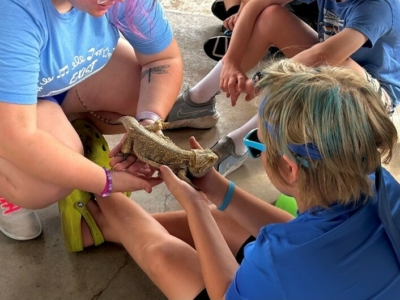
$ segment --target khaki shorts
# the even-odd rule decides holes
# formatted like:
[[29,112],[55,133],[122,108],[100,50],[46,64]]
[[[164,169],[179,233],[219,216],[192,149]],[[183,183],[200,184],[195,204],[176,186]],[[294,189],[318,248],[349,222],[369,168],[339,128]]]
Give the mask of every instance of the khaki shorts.
[[378,80],[376,79],[370,74],[366,71],[365,70],[367,80],[373,87],[375,91],[376,91],[381,95],[381,99],[384,105],[386,111],[389,116],[393,115],[395,108],[393,104],[392,100],[389,95],[384,88],[382,88]]

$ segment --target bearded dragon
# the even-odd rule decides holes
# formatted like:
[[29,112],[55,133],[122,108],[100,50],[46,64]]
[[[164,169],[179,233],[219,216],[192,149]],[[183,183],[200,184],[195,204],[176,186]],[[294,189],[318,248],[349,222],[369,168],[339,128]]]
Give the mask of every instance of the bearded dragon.
[[212,168],[213,168],[219,157],[216,153],[209,149],[195,149],[185,150],[179,147],[169,138],[159,133],[161,130],[168,129],[168,123],[161,120],[156,120],[153,124],[145,126],[141,125],[136,119],[131,116],[123,116],[114,121],[106,119],[91,111],[81,99],[76,91],[78,99],[89,113],[101,121],[108,124],[115,125],[123,125],[127,132],[127,136],[122,145],[120,154],[124,156],[134,155],[140,160],[157,169],[162,165],[168,166],[178,177],[197,189],[199,189],[189,180],[188,175],[199,178],[203,176]]

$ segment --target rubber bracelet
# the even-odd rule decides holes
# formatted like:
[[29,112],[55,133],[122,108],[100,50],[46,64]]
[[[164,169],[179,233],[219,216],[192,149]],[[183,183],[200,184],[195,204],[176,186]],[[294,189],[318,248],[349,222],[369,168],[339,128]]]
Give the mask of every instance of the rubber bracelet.
[[106,174],[106,184],[103,190],[100,194],[101,197],[107,197],[111,194],[112,188],[112,179],[110,171],[106,168],[103,168]]
[[231,201],[234,193],[235,187],[235,183],[231,181],[230,180],[228,187],[228,189],[222,202],[217,208],[218,210],[223,211],[227,208]]
[[136,116],[136,118],[140,123],[140,121],[148,119],[149,120],[156,121],[161,119],[161,117],[157,114],[153,112],[149,111],[144,111],[140,113]]

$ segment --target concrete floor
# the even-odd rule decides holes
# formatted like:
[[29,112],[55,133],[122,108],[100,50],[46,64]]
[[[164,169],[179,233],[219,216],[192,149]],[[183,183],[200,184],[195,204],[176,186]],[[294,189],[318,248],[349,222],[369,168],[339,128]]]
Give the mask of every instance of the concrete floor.
[[[33,241],[21,242],[14,241],[0,234],[0,300],[51,299],[97,300],[132,299],[166,299],[140,269],[120,245],[106,244],[96,248],[90,248],[81,253],[71,254],[66,251],[62,239],[57,205],[38,211],[43,225],[43,234]],[[211,6],[211,1],[205,4],[198,0],[202,5],[185,8],[185,14],[171,10],[182,10],[182,2],[167,2],[166,7],[170,9],[167,13],[182,51],[184,62],[184,83],[193,86],[216,64],[203,53],[202,44],[206,39],[218,33],[221,24],[214,16],[197,14],[196,9],[201,9],[200,13],[204,13],[204,6]],[[186,147],[189,136],[194,135],[204,147],[210,147],[222,136],[245,123],[256,111],[255,103],[240,101],[236,107],[232,108],[228,99],[219,94],[217,108],[221,114],[220,120],[215,128],[208,130],[181,130],[167,133],[180,147]],[[249,159],[244,166],[228,177],[239,186],[268,201],[276,199],[278,192],[269,182],[260,166],[260,161]],[[160,212],[180,209],[176,201],[164,186],[157,186],[151,195],[140,192],[134,192],[131,198],[142,205],[149,212]],[[399,178],[400,160],[395,158],[388,168]],[[112,147],[121,137],[107,137]]]

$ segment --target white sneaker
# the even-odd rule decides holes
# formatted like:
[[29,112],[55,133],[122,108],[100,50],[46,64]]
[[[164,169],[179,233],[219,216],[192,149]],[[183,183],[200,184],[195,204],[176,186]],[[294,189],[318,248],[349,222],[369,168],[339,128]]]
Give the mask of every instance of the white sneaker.
[[19,240],[29,240],[33,239],[37,237],[41,234],[42,230],[42,226],[40,220],[38,216],[34,211],[22,208],[22,207],[14,205],[2,197],[0,195],[0,231],[12,239]]

